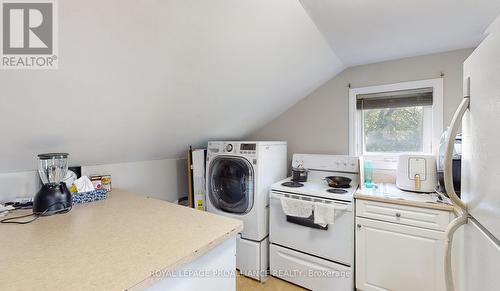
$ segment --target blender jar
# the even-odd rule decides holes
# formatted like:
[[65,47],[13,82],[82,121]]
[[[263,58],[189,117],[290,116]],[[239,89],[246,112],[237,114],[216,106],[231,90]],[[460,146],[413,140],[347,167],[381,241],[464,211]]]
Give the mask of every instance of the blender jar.
[[60,184],[65,177],[67,172],[68,166],[68,153],[47,153],[38,155],[38,172],[43,184],[51,184],[56,185]]

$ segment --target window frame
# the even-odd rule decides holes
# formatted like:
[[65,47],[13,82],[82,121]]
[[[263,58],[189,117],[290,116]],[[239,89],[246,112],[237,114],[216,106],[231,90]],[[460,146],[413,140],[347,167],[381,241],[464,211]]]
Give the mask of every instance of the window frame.
[[362,156],[373,161],[375,168],[380,169],[395,170],[397,167],[397,163],[400,153],[365,153],[363,138],[364,128],[362,111],[356,109],[356,101],[357,95],[407,90],[432,87],[433,91],[433,103],[432,107],[424,107],[424,129],[429,126],[429,121],[432,128],[431,135],[430,150],[422,152],[426,154],[436,154],[438,150],[440,137],[443,131],[443,90],[444,86],[443,78],[430,79],[373,86],[354,88],[349,89],[349,155]]

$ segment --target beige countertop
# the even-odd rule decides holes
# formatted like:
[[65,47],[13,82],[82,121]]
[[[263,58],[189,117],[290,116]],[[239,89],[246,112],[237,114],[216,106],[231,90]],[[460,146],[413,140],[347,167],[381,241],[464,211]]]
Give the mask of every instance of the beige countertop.
[[435,202],[435,198],[437,194],[432,194],[409,192],[400,190],[393,184],[382,183],[376,188],[370,188],[358,189],[354,196],[355,199],[360,199],[383,202],[410,206],[434,209],[448,211],[453,211],[454,209],[452,205],[444,203]]
[[[8,224],[0,224],[0,290],[110,290],[141,289],[149,286],[155,282],[152,271],[172,271],[196,259],[239,232],[243,226],[241,221],[204,212],[162,201],[113,189],[106,200],[74,206],[68,214],[43,217],[27,225]],[[11,216],[20,215],[24,211],[15,211]]]

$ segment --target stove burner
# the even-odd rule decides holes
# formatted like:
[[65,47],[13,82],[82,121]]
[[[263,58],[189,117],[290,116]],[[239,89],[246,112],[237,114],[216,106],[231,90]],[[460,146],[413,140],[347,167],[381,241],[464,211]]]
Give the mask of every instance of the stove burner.
[[333,188],[329,189],[327,189],[327,192],[337,194],[343,194],[348,193],[348,191],[343,189]]
[[297,182],[289,181],[291,182],[285,182],[281,184],[282,186],[296,188],[305,186],[304,185],[304,184]]

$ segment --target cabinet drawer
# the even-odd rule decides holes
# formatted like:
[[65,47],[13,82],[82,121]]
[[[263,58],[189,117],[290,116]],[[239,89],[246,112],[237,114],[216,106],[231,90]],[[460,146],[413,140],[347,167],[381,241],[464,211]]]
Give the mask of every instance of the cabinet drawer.
[[444,231],[452,218],[452,213],[447,211],[402,205],[380,202],[357,199],[356,202],[356,216],[361,217],[369,218],[401,224],[437,230]]
[[317,291],[344,290],[354,290],[354,284],[352,268],[300,252],[272,244],[270,246],[270,274],[303,287]]

